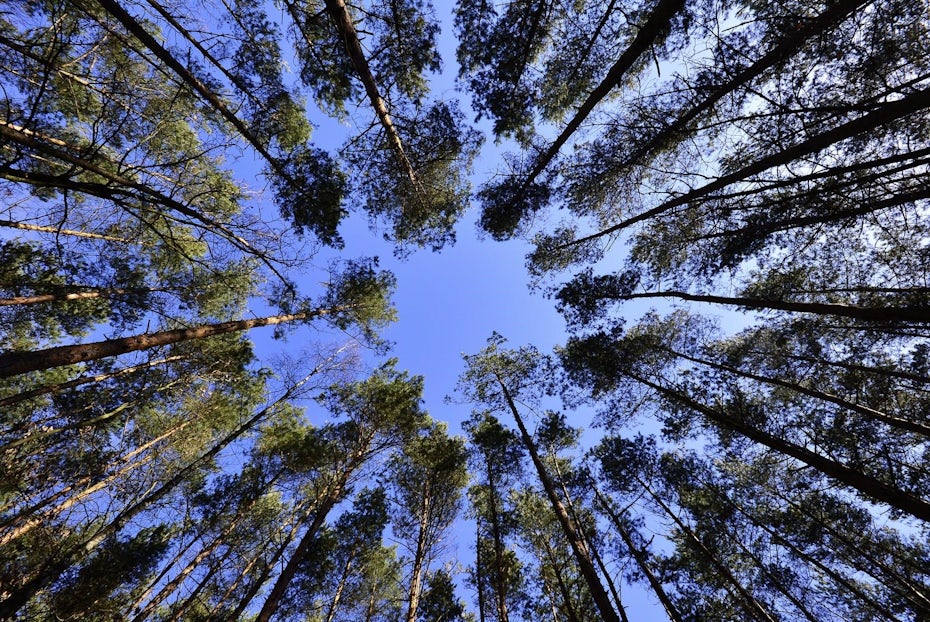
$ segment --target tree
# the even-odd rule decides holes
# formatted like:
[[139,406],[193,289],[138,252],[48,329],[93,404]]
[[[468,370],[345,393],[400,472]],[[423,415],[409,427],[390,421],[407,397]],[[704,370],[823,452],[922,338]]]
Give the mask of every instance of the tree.
[[523,585],[522,564],[509,544],[514,532],[513,510],[509,506],[508,493],[520,476],[524,451],[513,432],[502,425],[498,419],[488,412],[479,411],[474,413],[466,428],[469,435],[470,462],[477,481],[469,490],[470,509],[476,520],[475,564],[472,579],[476,592],[480,620],[492,619],[504,622],[510,620],[510,613],[521,599],[521,592]]
[[418,610],[423,591],[424,579],[428,573],[430,564],[439,551],[442,539],[458,516],[462,491],[467,483],[466,456],[463,439],[448,436],[445,424],[433,423],[423,435],[413,439],[391,460],[389,475],[394,486],[395,504],[392,525],[392,530],[411,554],[406,618],[407,622],[415,622],[418,618]]
[[[314,484],[318,489],[312,503],[312,511],[302,535],[273,584],[258,613],[258,620],[267,620],[275,613],[300,567],[314,550],[319,531],[330,511],[345,495],[353,477],[367,464],[381,453],[398,446],[423,427],[425,415],[420,409],[422,378],[411,378],[405,373],[397,372],[392,361],[379,368],[369,379],[347,385],[332,386],[322,399],[332,413],[345,416],[345,422],[328,430],[331,437],[325,440],[332,455]],[[301,455],[303,439],[300,433],[284,441],[297,445],[292,448],[284,448]],[[256,587],[240,604],[234,613],[240,616],[260,585],[257,581]]]
[[431,18],[432,6],[419,0],[380,1],[353,4],[338,0],[287,1],[283,5],[291,17],[302,82],[311,89],[321,105],[339,116],[363,92],[375,121],[359,123],[363,131],[350,139],[342,152],[359,180],[364,205],[372,217],[385,219],[391,229],[385,236],[403,246],[429,246],[436,250],[454,239],[453,225],[467,205],[468,192],[464,178],[480,142],[477,132],[464,126],[462,115],[455,104],[437,102],[425,106],[422,101],[428,92],[426,73],[440,68],[434,41],[439,28]]
[[584,578],[601,617],[606,620],[620,620],[595,568],[588,545],[581,536],[579,528],[568,513],[542,460],[516,404],[515,399],[533,399],[532,384],[539,383],[539,376],[542,365],[538,353],[528,348],[517,351],[501,350],[504,339],[496,334],[490,338],[488,347],[477,355],[465,357],[468,369],[460,380],[460,387],[468,398],[487,406],[500,408],[509,412],[517,424],[524,447],[530,456],[540,482],[553,511],[570,545],[580,572]]

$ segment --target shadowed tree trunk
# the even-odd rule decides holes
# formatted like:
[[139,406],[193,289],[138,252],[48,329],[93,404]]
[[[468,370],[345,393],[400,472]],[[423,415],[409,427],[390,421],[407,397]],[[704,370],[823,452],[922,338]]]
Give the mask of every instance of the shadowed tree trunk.
[[527,430],[509,391],[500,376],[495,374],[498,383],[508,406],[519,428],[523,442],[529,452],[537,473],[556,516],[571,547],[580,571],[594,600],[602,619],[608,622],[621,622],[611,603],[610,599],[601,582],[584,541],[579,536],[577,527],[569,516],[557,493],[554,485],[547,473],[545,467]]

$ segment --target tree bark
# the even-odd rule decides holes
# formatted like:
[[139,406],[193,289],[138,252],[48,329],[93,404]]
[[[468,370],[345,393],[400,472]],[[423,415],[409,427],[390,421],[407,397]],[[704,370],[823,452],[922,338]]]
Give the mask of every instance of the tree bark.
[[0,407],[12,405],[30,399],[53,393],[59,393],[85,384],[94,383],[121,377],[137,371],[180,360],[185,357],[176,355],[120,369],[113,372],[83,376],[69,381],[48,385],[0,399]]
[[[358,77],[363,85],[371,105],[385,134],[388,142],[402,171],[413,186],[418,187],[419,183],[417,175],[407,155],[399,133],[390,115],[385,101],[379,91],[378,85],[369,65],[347,6],[343,0],[325,0],[326,9],[345,45],[346,52]],[[288,7],[294,12],[291,2],[287,2]]]
[[659,580],[646,563],[645,553],[636,546],[629,531],[623,525],[620,517],[616,515],[610,503],[593,483],[595,494],[604,511],[610,519],[640,570],[646,578],[651,588],[663,607],[672,622],[685,622]]
[[926,324],[930,323],[930,306],[914,305],[890,307],[865,307],[832,303],[798,302],[770,299],[737,297],[697,294],[681,291],[670,290],[668,291],[633,293],[615,297],[618,300],[626,300],[656,298],[675,298],[688,301],[735,306],[750,309],[758,309],[775,310],[829,316],[843,317],[865,321],[879,323],[896,321]]
[[930,426],[893,416],[877,410],[848,401],[838,396],[813,389],[792,382],[760,375],[708,360],[695,357],[663,347],[662,350],[689,361],[767,384],[788,389],[801,394],[834,404],[841,407],[878,421],[895,428],[921,435],[930,440]]
[[408,593],[408,607],[406,617],[406,622],[416,622],[416,616],[422,590],[422,578],[427,551],[427,532],[430,515],[430,506],[431,502],[429,486],[429,478],[424,479],[423,506],[420,513],[417,541],[413,561],[410,586]]
[[128,244],[132,243],[131,241],[118,237],[95,233],[75,230],[65,229],[57,227],[36,225],[6,220],[0,220],[0,226],[4,227],[15,228],[30,231],[53,233],[57,235],[64,235],[89,239],[97,239]]
[[685,4],[685,0],[659,0],[646,22],[639,30],[635,38],[610,69],[604,78],[591,92],[546,151],[535,160],[533,169],[521,184],[521,195],[544,170],[599,103],[615,88],[619,85],[625,75],[633,65],[655,42],[675,14],[683,9]]
[[769,69],[797,54],[807,40],[822,33],[842,21],[861,6],[868,3],[868,0],[842,0],[832,4],[821,14],[793,31],[755,62],[709,93],[705,98],[682,114],[670,124],[641,144],[635,146],[633,151],[626,156],[620,165],[624,168],[632,165],[683,131],[689,123],[705,112],[709,111],[723,97],[751,81]]

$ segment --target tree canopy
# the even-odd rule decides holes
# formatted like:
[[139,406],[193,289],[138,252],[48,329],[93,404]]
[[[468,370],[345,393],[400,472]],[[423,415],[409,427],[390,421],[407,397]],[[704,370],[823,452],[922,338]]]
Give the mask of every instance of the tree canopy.
[[[745,0],[459,1],[450,7],[424,0],[175,0],[39,0],[5,4],[0,18],[0,620],[248,620],[463,622],[638,620],[924,620],[930,618],[930,219],[930,9],[920,0],[750,2]],[[491,326],[486,348],[465,354],[458,389],[449,406],[424,404],[425,379],[389,356],[397,279],[376,256],[352,256],[346,249],[348,222],[364,220],[401,261],[428,263],[460,237],[471,206],[485,243],[526,242],[528,287],[550,298],[566,324],[557,347],[510,343]]]

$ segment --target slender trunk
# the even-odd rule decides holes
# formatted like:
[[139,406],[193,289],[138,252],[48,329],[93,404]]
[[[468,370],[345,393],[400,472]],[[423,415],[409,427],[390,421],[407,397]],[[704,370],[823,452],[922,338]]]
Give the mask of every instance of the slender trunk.
[[113,372],[84,376],[68,381],[44,386],[0,399],[0,407],[9,406],[33,398],[49,394],[56,394],[86,384],[104,381],[124,376],[138,371],[184,359],[184,356],[176,355],[120,369]]
[[[260,611],[256,618],[256,622],[268,622],[277,610],[288,586],[296,574],[299,567],[309,555],[316,541],[317,533],[324,523],[327,515],[338,501],[338,497],[330,496],[314,513],[313,519],[278,577],[264,602]],[[242,612],[241,608],[234,613],[237,618]],[[341,493],[341,487],[332,492],[336,494]]]
[[[191,592],[183,601],[179,601],[171,604],[170,609],[170,617],[164,618],[166,622],[179,622],[192,604],[199,598],[201,593],[221,568],[217,565],[210,567]],[[209,619],[218,619],[223,620],[223,618],[211,618]]]
[[685,622],[659,580],[648,565],[645,552],[635,545],[631,534],[624,526],[621,519],[615,512],[610,503],[592,482],[594,492],[604,511],[613,524],[640,570],[646,578],[652,590],[664,608],[671,622]]
[[422,576],[428,550],[427,533],[431,509],[431,498],[428,476],[423,483],[423,500],[420,512],[416,548],[414,555],[410,586],[408,594],[408,607],[406,617],[406,622],[416,622],[416,617],[422,590]]
[[828,402],[881,422],[898,429],[918,434],[930,439],[930,426],[893,416],[877,410],[848,401],[838,396],[812,389],[796,383],[752,373],[708,360],[695,357],[664,347],[662,349],[683,359],[767,384],[788,389],[801,394]]
[[[230,597],[240,584],[253,570],[261,562],[262,554],[258,550],[243,568],[234,581],[228,585],[225,592],[210,612],[208,619],[238,620],[260,590],[287,549],[290,544],[298,534],[300,527],[313,511],[312,504],[308,504],[297,511],[299,515],[290,525],[290,531],[281,539],[281,535],[288,525],[282,525],[273,539],[269,540],[267,544],[273,544],[280,541],[270,560],[263,563],[257,577],[252,580],[251,584],[233,611],[220,613],[222,608],[229,603]],[[180,618],[174,618],[169,622],[177,622]]]
[[[362,465],[371,445],[372,436],[365,438],[361,444],[354,449],[352,454],[343,466],[341,465],[342,470],[337,479],[327,489],[321,501],[315,508],[313,519],[273,585],[256,618],[256,622],[268,622],[277,610],[285,594],[299,567],[310,554],[316,542],[318,532],[332,508],[339,502],[352,475]],[[235,615],[241,614],[241,608]]]
[[685,0],[659,0],[646,22],[639,30],[636,36],[620,57],[609,70],[606,76],[591,92],[546,151],[535,162],[533,168],[521,185],[521,193],[525,191],[544,170],[599,103],[615,88],[619,85],[626,74],[635,63],[667,30],[672,17],[684,8]]
[[496,594],[498,618],[501,622],[509,622],[506,599],[508,582],[503,569],[503,545],[499,513],[497,507],[498,497],[490,462],[488,464],[489,509],[491,516],[491,524],[495,558],[496,580],[497,584]]
[[248,420],[202,455],[181,469],[177,473],[158,488],[130,506],[122,510],[111,522],[99,529],[87,539],[65,551],[61,552],[57,560],[50,560],[44,568],[8,597],[0,603],[0,619],[13,616],[41,589],[55,580],[109,537],[116,535],[127,523],[143,511],[164,498],[198,469],[239,437],[251,430],[281,402],[287,399],[315,373],[314,371],[289,389],[276,401],[259,411]]
[[[691,242],[719,238],[734,237],[758,240],[778,232],[808,227],[819,224],[850,222],[855,218],[876,212],[883,211],[924,200],[930,197],[930,190],[917,188],[904,192],[883,194],[881,199],[857,202],[854,207],[842,209],[838,206],[830,205],[831,209],[812,215],[771,220],[734,229],[730,229],[694,236],[687,239]],[[772,213],[784,208],[784,204],[763,202],[757,205],[751,205],[743,209]],[[810,192],[811,198],[815,200],[819,199],[817,192]],[[794,201],[801,197],[792,197]]]
[[347,558],[342,571],[340,580],[331,598],[324,621],[327,622],[334,622],[338,607],[341,601],[341,597],[343,593],[349,577],[355,557],[355,550]]
[[[226,543],[227,539],[244,520],[248,517],[248,513],[260,498],[260,496],[255,496],[246,503],[243,507],[239,507],[231,520],[226,524],[218,535],[206,546],[200,549],[187,565],[172,579],[163,585],[160,591],[132,618],[131,622],[144,622],[156,607],[172,594],[200,564],[220,546]],[[173,564],[165,567],[164,573],[151,583],[153,588],[159,584]],[[144,600],[146,596],[142,594],[128,611],[136,609]],[[265,483],[265,489],[270,489],[279,475],[275,475]],[[192,544],[198,540],[194,537]]]
[[558,462],[554,462],[556,470],[556,476],[569,512],[576,525],[580,526],[579,534],[583,537],[593,559],[603,576],[622,622],[629,622],[619,591],[616,586],[599,551],[599,547],[586,535],[586,531],[582,526],[582,520],[577,511],[571,496],[567,488]]
[[590,549],[592,557],[604,578],[614,602],[618,613],[622,622],[629,622],[629,620],[618,589],[597,546],[591,544]]
[[655,390],[666,398],[679,403],[705,416],[709,421],[735,432],[778,453],[791,457],[819,471],[825,475],[865,495],[924,521],[930,522],[930,503],[922,499],[805,448],[794,444],[702,404],[678,392],[635,375],[626,373],[633,379]]
[[617,614],[614,610],[609,597],[602,585],[585,544],[578,534],[578,529],[568,515],[542,462],[509,391],[498,375],[497,379],[507,404],[519,428],[522,440],[530,455],[544,489],[565,536],[569,542],[580,571],[585,580],[602,619],[608,622],[620,622]]
[[[829,520],[811,513],[809,509],[798,503],[796,498],[783,496],[785,491],[771,488],[766,486],[767,490],[812,520],[834,540],[849,548],[853,555],[845,554],[840,558],[852,568],[869,576],[915,605],[917,613],[925,617],[930,614],[930,594],[916,586],[895,567],[879,559],[861,547],[859,537],[840,532],[830,527]],[[835,546],[830,548],[833,555],[841,552]],[[897,584],[890,584],[888,578],[894,578]]]
[[66,177],[35,172],[19,172],[8,169],[0,171],[4,176],[13,175],[19,180],[45,186],[70,188],[119,203],[119,197],[126,197],[149,203],[153,202],[201,223],[208,230],[223,236],[242,251],[258,258],[277,274],[277,270],[264,253],[254,247],[245,239],[231,231],[228,226],[152,187],[113,171],[123,169],[117,163],[106,161],[100,164],[80,156],[82,149],[60,140],[10,123],[0,121],[0,136],[20,145],[40,152],[51,158],[62,161],[101,177],[109,183],[77,181]]
[[930,105],[930,88],[917,91],[897,100],[883,104],[867,114],[833,127],[792,146],[762,157],[751,164],[731,173],[724,175],[705,185],[668,200],[655,207],[594,233],[563,244],[560,248],[575,246],[608,235],[616,233],[637,223],[652,218],[675,208],[687,205],[721,189],[777,166],[783,166],[797,159],[817,152],[833,144],[881,127],[920,111]]
[[744,516],[756,527],[768,534],[775,544],[786,548],[796,557],[812,566],[859,599],[867,606],[875,611],[885,618],[894,622],[901,622],[898,618],[885,607],[877,602],[860,588],[819,559],[803,551],[794,544],[783,534],[772,528],[768,521],[759,519],[750,512],[729,498],[723,491],[712,485],[708,485],[708,488],[716,493],[717,498]]
[[485,615],[485,601],[483,567],[483,561],[481,555],[481,536],[480,523],[476,517],[476,541],[475,579],[477,590],[477,596],[479,615],[479,622],[486,622]]
[[565,582],[557,559],[549,544],[543,536],[540,543],[543,547],[551,568],[566,611],[568,622],[579,622],[578,614],[576,613],[571,592]]
[[[179,564],[185,556],[200,539],[197,533],[191,535],[190,540],[179,549],[168,563],[164,564],[160,572],[152,578],[146,578],[147,582],[145,589],[141,591],[131,604],[125,606],[122,614],[127,615],[138,610],[145,601],[150,600],[143,610],[133,618],[133,622],[139,622],[145,619],[150,611],[166,597],[165,591],[168,587],[163,587],[155,599],[149,600],[155,588],[161,584],[172,568]],[[185,578],[196,566],[189,562],[187,566],[181,571]],[[175,586],[170,589],[172,592]]]
[[143,25],[139,22],[115,0],[97,0],[98,4],[118,21],[147,49],[175,73],[178,77],[216,110],[266,161],[271,169],[277,174],[287,179],[277,159],[269,151],[267,146],[255,136],[242,120],[237,117],[221,99],[217,93],[202,82],[176,58],[158,42],[156,38],[145,29]]
[[118,237],[95,233],[75,230],[65,229],[58,227],[36,225],[6,220],[0,220],[0,227],[4,227],[15,228],[30,231],[53,233],[57,235],[64,235],[89,239],[97,239],[128,244],[132,243],[131,241]]
[[315,318],[326,314],[330,311],[324,308],[311,311],[246,320],[232,321],[189,328],[169,330],[84,344],[60,346],[29,352],[13,352],[0,354],[0,378],[6,378],[33,371],[37,371],[120,355],[125,353],[228,333],[245,331],[253,328]]
[[[817,195],[806,190],[809,187],[835,192],[846,188],[867,186],[878,184],[892,174],[923,168],[928,162],[926,158],[930,155],[930,147],[898,153],[870,160],[859,160],[846,165],[837,166],[814,172],[766,181],[752,188],[736,189],[729,192],[714,194],[714,200],[738,203],[739,199],[765,192],[771,192],[794,186],[805,188],[804,193],[789,195],[793,198]],[[835,178],[832,186],[820,186],[815,182],[831,178]],[[920,182],[921,178],[919,171],[910,178]]]
[[385,101],[379,91],[378,85],[363,50],[348,7],[343,0],[325,0],[325,5],[336,29],[343,40],[345,48],[356,74],[364,86],[366,93],[399,165],[409,181],[415,187],[419,186],[417,175],[407,155],[398,131],[391,118]]
[[921,384],[930,384],[930,377],[923,376],[898,370],[879,368],[841,361],[834,361],[811,357],[790,354],[782,352],[775,353],[756,350],[749,350],[747,354],[761,355],[765,357],[770,357],[774,356],[788,358],[788,359],[832,367],[838,367],[846,370],[881,376],[885,376],[909,381]]
[[712,565],[717,571],[739,594],[741,603],[751,618],[761,619],[767,622],[775,622],[772,616],[762,604],[744,587],[725,564],[710,550],[690,527],[684,523],[681,519],[647,483],[637,477],[638,481],[642,487],[662,510],[675,524],[693,548],[702,554]]
[[799,52],[807,40],[819,35],[845,19],[862,5],[867,4],[868,0],[841,0],[831,5],[820,15],[801,24],[760,58],[727,81],[711,91],[698,103],[686,111],[664,128],[633,149],[623,160],[620,166],[624,168],[632,165],[675,137],[686,128],[689,123],[710,109],[728,94],[745,85],[771,68],[787,60]]
[[[154,0],[148,0],[148,4],[171,25],[174,30],[181,34],[185,41],[195,48],[200,55],[213,67],[218,71],[243,95],[250,99],[255,106],[264,110],[266,104],[253,93],[251,88],[240,80],[228,69],[199,41],[161,4]],[[241,22],[236,21],[241,27]]]
[[734,297],[688,293],[683,291],[671,290],[667,291],[634,293],[614,297],[618,300],[626,300],[656,298],[675,298],[689,301],[734,306],[751,309],[775,310],[829,316],[845,317],[869,322],[886,323],[896,321],[924,324],[930,323],[930,306],[917,305],[877,307],[864,307],[833,303],[795,302],[773,299]]
[[[125,402],[113,410],[88,419],[80,419],[72,423],[56,428],[50,428],[41,424],[42,422],[34,422],[28,427],[34,430],[38,428],[42,431],[33,431],[27,434],[23,434],[18,438],[0,446],[0,452],[5,452],[25,444],[60,434],[69,430],[79,429],[103,423],[115,417],[122,412],[139,403],[142,400],[134,400],[129,402]],[[156,388],[160,391],[180,383],[183,380],[179,379]],[[72,417],[86,409],[82,409],[68,414]],[[16,429],[15,433],[23,433],[24,425]]]
[[0,306],[28,305],[52,302],[61,302],[96,299],[112,299],[130,294],[141,293],[150,293],[158,290],[152,289],[137,289],[104,288],[89,291],[63,292],[30,295],[7,298],[0,298]]
[[[12,530],[0,537],[0,546],[3,546],[27,533],[37,526],[68,510],[95,493],[105,489],[121,477],[150,462],[155,457],[150,454],[135,462],[129,462],[137,456],[188,427],[193,421],[187,420],[154,438],[121,457],[117,463],[128,463],[128,464],[90,486],[75,494],[55,507],[41,515],[29,514],[30,518],[27,522]],[[28,516],[21,512],[20,516]]]
[[752,551],[742,541],[735,533],[727,532],[730,540],[736,544],[738,548],[742,550],[744,555],[750,558],[755,565],[768,579],[768,583],[789,600],[808,622],[818,622],[818,619],[812,614],[807,606],[789,589],[784,586],[782,581],[779,577],[775,576],[762,560]]

